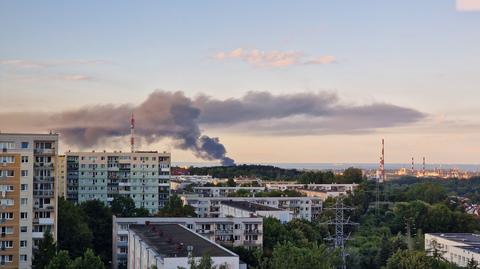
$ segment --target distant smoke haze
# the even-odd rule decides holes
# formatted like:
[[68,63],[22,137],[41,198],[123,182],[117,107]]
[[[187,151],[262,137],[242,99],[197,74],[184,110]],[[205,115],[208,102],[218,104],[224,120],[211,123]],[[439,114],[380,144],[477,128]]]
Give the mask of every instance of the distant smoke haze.
[[[267,92],[250,92],[241,98],[232,98],[221,100],[203,95],[195,98],[189,98],[182,92],[154,91],[145,101],[137,105],[126,104],[118,105],[96,105],[83,107],[79,109],[41,115],[25,113],[8,113],[0,114],[0,121],[5,126],[21,129],[30,128],[55,130],[61,134],[61,138],[66,144],[81,147],[97,146],[102,139],[119,137],[129,135],[129,118],[133,111],[137,124],[135,128],[136,135],[144,138],[147,143],[154,143],[165,137],[173,138],[178,148],[192,151],[195,156],[204,160],[220,160],[223,165],[234,165],[234,160],[228,157],[226,149],[218,137],[212,137],[202,134],[199,124],[228,128],[234,125],[248,124],[254,133],[256,128],[261,132],[267,129],[272,133],[295,129],[295,132],[286,132],[292,134],[322,134],[328,129],[340,133],[355,131],[371,132],[375,129],[413,123],[423,119],[426,115],[416,110],[383,103],[360,106],[351,105],[347,106],[341,104],[337,95],[323,92],[280,95],[273,95]],[[303,117],[301,122],[291,122],[294,117]]]

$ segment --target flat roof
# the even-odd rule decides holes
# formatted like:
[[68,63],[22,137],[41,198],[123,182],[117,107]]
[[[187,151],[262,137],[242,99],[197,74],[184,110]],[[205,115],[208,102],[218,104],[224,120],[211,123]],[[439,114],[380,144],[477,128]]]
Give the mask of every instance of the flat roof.
[[458,248],[466,250],[472,252],[479,254],[480,254],[480,246],[457,246]]
[[128,227],[137,234],[142,240],[156,251],[160,255],[164,257],[188,257],[188,253],[187,246],[192,246],[193,250],[192,253],[194,257],[202,257],[205,253],[213,257],[236,257],[237,255],[212,242],[198,234],[189,230],[181,225],[177,224],[154,224],[144,225],[135,224]]
[[431,235],[443,238],[444,239],[464,244],[476,245],[480,246],[480,234],[466,233],[428,233]]
[[222,201],[221,204],[248,211],[252,212],[259,211],[282,211],[282,209],[277,208],[259,204],[249,202],[245,201],[235,201],[229,200],[231,201]]

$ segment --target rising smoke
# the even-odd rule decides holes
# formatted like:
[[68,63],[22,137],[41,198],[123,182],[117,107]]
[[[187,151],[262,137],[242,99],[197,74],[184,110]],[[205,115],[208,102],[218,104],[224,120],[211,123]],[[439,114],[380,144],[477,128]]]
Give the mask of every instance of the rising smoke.
[[[220,160],[223,165],[234,165],[234,160],[228,157],[226,149],[219,139],[202,134],[199,124],[227,127],[235,125],[257,123],[256,129],[261,130],[264,122],[275,122],[268,125],[273,133],[280,133],[285,130],[295,129],[296,133],[290,134],[322,134],[327,129],[337,133],[348,133],[353,130],[367,132],[375,129],[411,123],[424,119],[426,115],[416,110],[383,103],[360,106],[340,104],[338,96],[334,94],[321,92],[315,93],[303,93],[283,95],[275,95],[265,92],[249,92],[244,97],[220,100],[205,96],[194,98],[186,97],[183,92],[155,91],[140,105],[100,105],[83,107],[79,109],[33,117],[32,114],[20,113],[0,114],[0,121],[17,127],[37,125],[37,128],[48,128],[59,132],[65,143],[73,146],[90,147],[97,145],[103,139],[129,135],[128,121],[131,112],[134,112],[137,123],[135,131],[137,135],[143,138],[150,144],[166,137],[174,138],[177,148],[192,151],[196,156],[205,160]],[[303,117],[304,122],[296,121],[292,122],[291,117]]]

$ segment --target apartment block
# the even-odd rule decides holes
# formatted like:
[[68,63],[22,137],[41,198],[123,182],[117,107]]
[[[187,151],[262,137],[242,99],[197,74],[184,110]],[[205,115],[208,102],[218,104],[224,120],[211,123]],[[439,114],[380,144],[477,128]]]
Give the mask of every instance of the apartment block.
[[56,167],[55,171],[58,184],[58,191],[57,196],[60,197],[66,198],[67,181],[66,170],[66,160],[65,155],[59,155],[58,157],[57,155]]
[[226,197],[230,194],[234,193],[240,190],[251,192],[253,196],[256,193],[267,191],[265,187],[242,187],[238,186],[236,187],[193,187],[193,192],[201,195],[205,197]]
[[148,224],[146,225],[131,225],[128,234],[129,241],[128,265],[128,269],[143,269],[155,267],[161,269],[167,269],[190,268],[189,260],[192,259],[198,261],[206,254],[210,255],[213,265],[216,268],[223,266],[230,269],[235,269],[246,268],[246,263],[241,265],[240,260],[238,255],[214,242],[207,239],[181,225],[175,224],[158,224],[156,225]]
[[462,233],[431,233],[429,234],[425,234],[425,251],[431,255],[435,248],[438,253],[440,253],[445,260],[453,263],[461,267],[467,267],[468,263],[472,259],[478,263],[480,263],[480,234]]
[[286,210],[264,205],[243,201],[222,201],[220,205],[220,217],[271,217],[277,219],[282,223],[287,223],[293,219],[293,212]]
[[116,195],[131,197],[134,200],[136,207],[143,207],[147,209],[152,213],[163,207],[170,194],[170,166],[171,158],[170,154],[165,152],[161,153],[154,151],[116,152],[68,152],[65,154],[66,162],[66,171],[67,179],[66,196],[68,200],[76,203],[80,203],[90,200],[99,200],[109,204]]
[[22,134],[0,133],[0,189],[1,193],[0,204],[0,226],[2,230],[1,238],[0,263],[2,268],[31,268],[32,250],[43,237],[44,231],[49,231],[56,239],[57,219],[57,187],[55,167],[57,152],[58,134]]
[[225,246],[243,246],[249,248],[261,247],[263,242],[263,219],[261,218],[166,218],[153,217],[143,218],[118,218],[113,216],[112,253],[112,263],[114,269],[126,267],[129,250],[128,233],[130,225],[148,223],[153,225],[160,224],[179,224],[208,239]]
[[220,211],[221,203],[225,201],[233,201],[248,202],[272,207],[290,211],[293,212],[293,218],[304,219],[310,221],[317,219],[322,211],[323,202],[321,198],[315,197],[201,197],[197,195],[191,195],[185,194],[180,196],[184,204],[193,206],[198,217],[218,217],[221,215]]

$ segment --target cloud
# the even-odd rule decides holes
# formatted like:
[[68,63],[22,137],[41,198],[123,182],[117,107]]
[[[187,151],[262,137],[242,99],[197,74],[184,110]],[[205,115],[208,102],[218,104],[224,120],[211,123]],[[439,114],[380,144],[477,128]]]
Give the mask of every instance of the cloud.
[[51,61],[36,61],[32,60],[12,59],[7,60],[0,60],[0,65],[9,66],[20,68],[43,68],[63,66],[78,65],[98,65],[112,63],[104,60],[73,60]]
[[456,0],[456,9],[460,11],[480,11],[480,0]]
[[92,80],[92,77],[84,75],[67,75],[61,78],[64,80],[71,81],[79,81]]
[[304,53],[296,51],[262,51],[258,49],[250,49],[238,48],[231,51],[223,52],[219,52],[214,55],[214,59],[222,61],[222,60],[235,59],[241,60],[253,66],[260,67],[264,67],[279,68],[302,64],[327,64],[335,62],[335,56],[321,56],[316,58],[304,60],[305,56]]

